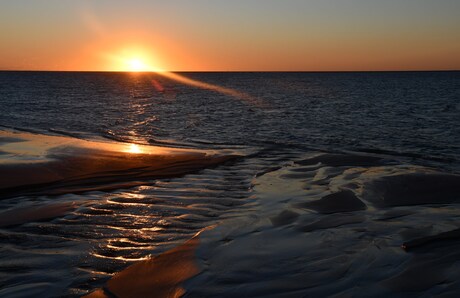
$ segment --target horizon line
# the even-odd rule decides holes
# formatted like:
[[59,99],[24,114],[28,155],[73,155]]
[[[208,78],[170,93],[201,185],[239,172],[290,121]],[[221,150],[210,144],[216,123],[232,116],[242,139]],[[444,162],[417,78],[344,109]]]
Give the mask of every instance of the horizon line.
[[460,72],[460,69],[430,69],[410,70],[412,69],[404,70],[336,70],[184,70],[150,71],[137,71],[109,70],[32,70],[10,69],[0,69],[0,72],[53,72],[96,73],[160,73],[164,72],[175,73],[344,73],[383,72]]

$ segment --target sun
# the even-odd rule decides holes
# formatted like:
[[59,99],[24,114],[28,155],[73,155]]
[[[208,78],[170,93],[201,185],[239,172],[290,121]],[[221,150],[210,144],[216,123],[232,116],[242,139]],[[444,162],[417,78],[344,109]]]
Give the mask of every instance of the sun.
[[127,61],[127,65],[129,70],[133,72],[147,71],[149,68],[147,64],[144,61],[139,58],[132,58]]
[[131,72],[161,72],[165,71],[161,67],[161,62],[152,50],[140,47],[128,47],[108,52],[103,54],[107,62],[108,68],[114,71]]

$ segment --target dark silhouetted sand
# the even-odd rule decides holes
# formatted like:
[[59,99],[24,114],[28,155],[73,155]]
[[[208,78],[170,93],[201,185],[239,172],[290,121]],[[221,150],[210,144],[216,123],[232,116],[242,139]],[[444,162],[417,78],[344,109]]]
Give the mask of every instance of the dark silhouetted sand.
[[[183,177],[184,181],[157,181],[156,186],[146,187],[155,179],[181,176],[224,163],[237,155],[229,151],[186,150],[115,143],[91,142],[60,137],[47,137],[25,133],[4,132],[0,139],[1,163],[0,195],[9,206],[0,215],[0,227],[7,230],[8,244],[27,243],[35,255],[45,251],[36,262],[49,261],[45,265],[57,271],[56,258],[78,265],[78,271],[62,277],[63,284],[76,276],[91,276],[78,293],[87,297],[265,297],[355,297],[456,296],[459,292],[460,229],[458,207],[460,200],[460,175],[408,164],[374,155],[361,155],[345,153],[303,152],[294,161],[285,156],[283,164],[264,168],[250,182],[250,188],[237,177],[238,171],[233,168],[223,174],[217,170]],[[112,190],[143,185],[131,193],[108,194],[105,201],[96,203],[91,195],[73,204],[70,194],[98,190]],[[3,294],[25,293],[29,287],[36,293],[45,293],[51,286],[41,283],[27,282],[1,290]],[[59,242],[52,250],[45,250],[27,236],[31,230],[45,231],[45,235]],[[91,263],[77,262],[77,257],[65,258],[62,254],[50,255],[70,243],[78,248],[69,251],[78,256],[95,257]],[[148,252],[171,239],[176,247],[161,251],[154,257],[145,257]],[[17,276],[32,269],[14,259],[10,266]],[[109,234],[107,246],[96,246],[105,233]],[[211,225],[216,228],[204,230],[199,236],[191,237],[196,231]],[[92,239],[91,250],[80,239]],[[258,165],[249,161],[241,171]],[[135,208],[135,216],[128,217],[125,212]],[[63,201],[51,201],[50,195],[67,194],[55,197]],[[27,202],[16,206],[13,201],[19,198]],[[137,259],[127,259],[125,255],[136,255]],[[244,210],[235,211],[240,205],[246,205]],[[107,268],[93,270],[100,264]]]

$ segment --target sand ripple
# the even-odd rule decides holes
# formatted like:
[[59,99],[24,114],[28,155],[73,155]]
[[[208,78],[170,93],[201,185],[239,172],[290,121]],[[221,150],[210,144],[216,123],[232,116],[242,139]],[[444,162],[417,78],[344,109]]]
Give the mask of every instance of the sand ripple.
[[[188,297],[254,297],[351,296],[355,297],[424,295],[429,296],[457,293],[460,289],[458,265],[460,246],[458,215],[459,175],[394,161],[375,154],[361,155],[342,153],[306,152],[290,148],[272,148],[224,163],[220,159],[204,164],[201,153],[192,157],[201,165],[193,164],[193,173],[180,162],[171,167],[175,174],[162,177],[143,173],[139,167],[132,167],[129,174],[142,173],[123,188],[122,179],[111,170],[91,176],[77,194],[67,193],[54,196],[44,195],[43,190],[61,189],[62,184],[28,187],[28,193],[9,190],[0,202],[2,213],[0,236],[0,257],[1,297],[21,297],[25,295],[57,297],[62,296],[77,297],[91,293],[92,297],[128,297],[135,292],[137,296],[176,296],[184,294]],[[107,185],[103,177],[109,177],[116,186],[109,192],[91,191],[89,180],[96,179],[97,185]],[[197,240],[194,236],[199,231],[203,231]],[[8,138],[5,144],[14,144]]]
[[458,265],[460,244],[458,216],[459,175],[438,172],[432,169],[404,164],[376,156],[312,153],[307,157],[283,167],[267,172],[254,180],[254,194],[260,203],[252,217],[224,224],[214,230],[203,233],[201,248],[197,251],[205,270],[198,276],[186,282],[189,297],[235,296],[244,295],[251,297],[323,297],[328,296],[379,297],[416,295],[435,296],[444,293],[451,294],[460,291]]

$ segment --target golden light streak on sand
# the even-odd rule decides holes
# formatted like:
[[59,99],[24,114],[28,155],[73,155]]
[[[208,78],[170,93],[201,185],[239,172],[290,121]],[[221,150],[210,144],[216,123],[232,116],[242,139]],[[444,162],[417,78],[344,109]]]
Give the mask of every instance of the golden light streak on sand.
[[125,188],[147,183],[150,179],[183,175],[211,165],[218,164],[235,157],[237,152],[172,148],[112,142],[90,141],[58,136],[49,136],[27,133],[0,131],[0,137],[3,141],[0,145],[4,157],[0,161],[0,189],[4,191],[3,197],[11,196],[20,193],[31,195],[43,192],[55,194],[87,192],[94,190],[108,190],[116,188]]
[[201,270],[197,263],[195,252],[200,243],[199,237],[199,233],[183,244],[160,255],[155,257],[150,257],[146,259],[135,263],[114,275],[103,287],[83,297],[89,298],[110,297],[114,295],[117,297],[180,297],[185,293],[185,289],[181,286],[184,281],[198,274]]
[[119,256],[118,257],[114,257],[106,256],[92,252],[91,255],[100,258],[105,259],[118,260],[132,262],[136,262],[143,261],[151,259],[151,258],[149,255],[144,257],[136,258],[127,258]]
[[128,147],[128,148],[126,152],[130,153],[137,154],[143,153],[143,151],[139,145],[135,144],[130,144]]

